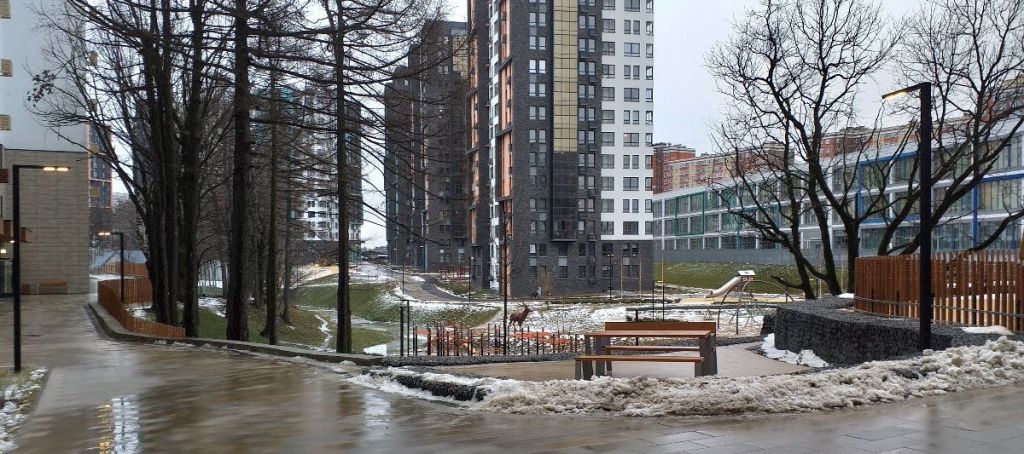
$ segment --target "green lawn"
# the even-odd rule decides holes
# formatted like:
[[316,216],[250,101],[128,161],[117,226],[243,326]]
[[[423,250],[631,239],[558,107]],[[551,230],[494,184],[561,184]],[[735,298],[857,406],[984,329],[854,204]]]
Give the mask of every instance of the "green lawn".
[[[757,275],[757,279],[772,282],[776,282],[771,276],[779,276],[791,282],[799,282],[796,266],[747,264],[737,263],[675,263],[665,265],[665,282],[682,286],[709,289],[714,289],[719,287],[735,276],[738,270],[754,270]],[[753,292],[774,293],[779,293],[778,287],[755,283],[752,287]],[[654,267],[656,276],[661,279],[661,265],[656,263]]]

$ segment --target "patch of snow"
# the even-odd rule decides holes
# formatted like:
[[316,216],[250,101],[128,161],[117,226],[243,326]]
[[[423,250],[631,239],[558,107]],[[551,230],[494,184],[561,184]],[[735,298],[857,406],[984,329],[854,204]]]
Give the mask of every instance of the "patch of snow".
[[[111,280],[120,280],[120,274],[90,274],[90,278],[96,280],[100,281]],[[126,275],[126,279],[131,279],[131,277]]]
[[1009,335],[1013,335],[1014,333],[1005,327],[997,325],[981,327],[965,327],[961,329],[966,333],[981,334],[988,334]]
[[364,348],[362,352],[366,354],[386,356],[388,351],[386,343]]
[[29,375],[28,380],[22,383],[10,384],[5,387],[0,395],[0,452],[9,452],[14,450],[18,447],[13,441],[14,433],[24,422],[27,415],[27,405],[31,400],[34,394],[38,392],[41,388],[46,369],[39,368],[32,371]]
[[420,300],[413,297],[407,294],[402,291],[401,285],[396,285],[391,293],[399,300],[407,300],[411,302],[419,302]]
[[332,339],[332,334],[329,326],[329,322],[325,319],[319,315],[314,313],[313,315],[321,322],[320,331],[324,334],[325,338],[321,346],[316,350],[325,351],[330,350],[330,343]]
[[848,299],[852,299],[856,296],[852,293],[843,293],[838,296],[839,298]]
[[143,308],[136,308],[131,311],[133,312],[132,313],[133,317],[143,319],[145,318],[147,314],[147,310]]
[[[473,409],[526,414],[611,414],[627,416],[649,416],[730,415],[746,413],[776,413],[812,411],[874,404],[1012,384],[1024,380],[1024,343],[1003,338],[982,345],[957,347],[904,360],[876,361],[846,368],[826,370],[810,374],[737,377],[660,378],[654,377],[619,378],[603,377],[591,381],[557,380],[534,382],[488,378],[471,379],[433,374],[432,379],[479,386],[486,392],[483,400],[467,404]],[[364,377],[357,380],[379,389],[428,398],[422,391],[409,390],[391,379]]]
[[795,353],[787,350],[783,350],[775,348],[774,333],[766,336],[761,346],[762,351],[766,357],[778,360],[792,364],[804,365],[815,368],[828,367],[828,363],[819,357],[811,350],[803,350],[799,353]]
[[348,379],[349,382],[362,386],[379,390],[385,392],[419,398],[426,400],[439,401],[461,406],[467,406],[467,403],[444,397],[436,396],[427,391],[410,388],[404,386],[395,381],[379,375],[374,375],[362,374]]
[[198,299],[198,306],[209,310],[220,317],[225,317],[226,300],[224,298],[216,297],[202,297]]
[[407,275],[405,279],[410,280],[414,282],[425,282],[425,278],[422,277],[417,275]]

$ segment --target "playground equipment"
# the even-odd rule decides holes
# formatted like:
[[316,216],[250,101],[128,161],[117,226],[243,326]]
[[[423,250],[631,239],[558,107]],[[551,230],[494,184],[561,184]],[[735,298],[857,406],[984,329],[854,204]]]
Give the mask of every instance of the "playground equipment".
[[752,270],[739,270],[736,276],[717,289],[710,292],[705,298],[711,299],[720,297],[717,319],[717,324],[721,325],[721,316],[729,296],[733,294],[737,295],[736,303],[727,308],[735,310],[730,315],[735,325],[735,333],[739,334],[739,323],[742,310],[747,315],[745,326],[751,323],[756,315],[762,315],[763,310],[759,307],[757,299],[750,289],[750,285],[756,282],[766,284],[778,288],[785,296],[788,303],[793,300],[785,289],[777,284],[762,280],[756,279],[756,273]]

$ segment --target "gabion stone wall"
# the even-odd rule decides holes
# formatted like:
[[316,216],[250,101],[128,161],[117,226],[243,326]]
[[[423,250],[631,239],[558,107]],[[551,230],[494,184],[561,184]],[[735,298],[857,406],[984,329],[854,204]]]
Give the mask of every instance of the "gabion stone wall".
[[[849,365],[875,360],[890,359],[918,354],[918,319],[893,318],[869,314],[853,310],[853,300],[834,297],[824,297],[820,299],[780,306],[773,322],[776,347],[794,352],[809,349],[833,365]],[[939,350],[962,345],[980,344],[990,339],[998,339],[998,335],[964,333],[960,327],[947,325],[934,325],[932,329],[932,349]]]

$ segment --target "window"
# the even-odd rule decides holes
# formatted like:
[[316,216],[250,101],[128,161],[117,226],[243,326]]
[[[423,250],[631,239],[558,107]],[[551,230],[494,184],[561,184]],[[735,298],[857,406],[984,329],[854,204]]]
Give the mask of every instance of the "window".
[[645,190],[648,191],[652,191],[653,189],[653,177],[645,177]]
[[601,154],[601,169],[615,169],[614,158],[614,154]]
[[630,199],[622,199],[622,212],[625,213],[629,213],[630,211]]
[[601,213],[614,213],[614,199],[601,199]]
[[11,77],[13,74],[13,65],[11,60],[7,59],[0,59],[0,77]]
[[625,5],[624,7],[625,11],[638,12],[640,11],[640,0],[624,0]]
[[623,223],[623,235],[639,235],[639,223],[636,221],[627,221]]
[[654,100],[653,92],[653,88],[647,88],[649,89],[645,89],[645,98],[646,102],[653,102]]
[[646,0],[646,12],[651,13],[655,12],[654,11],[653,4],[653,0]]
[[653,111],[646,111],[645,114],[645,124],[648,125],[652,125],[653,123]]
[[11,19],[11,8],[9,0],[0,0],[0,19]]
[[653,156],[651,155],[645,155],[645,169],[652,169],[653,167]]
[[623,34],[633,34],[640,35],[640,20],[624,20],[624,25]]
[[546,50],[547,48],[546,44],[547,42],[546,36],[539,36],[533,35],[535,28],[531,26],[531,36],[529,36],[529,46],[531,50]]
[[629,79],[640,80],[640,65],[623,65],[624,70],[623,77],[625,79]]
[[653,80],[654,78],[654,70],[653,66],[647,66],[646,69],[646,80]]
[[635,43],[627,42],[623,43],[623,47],[624,55],[628,57],[640,57],[640,43]]
[[613,124],[615,120],[614,110],[602,110],[602,124]]
[[649,36],[653,36],[654,34],[654,25],[653,21],[646,21],[645,24],[645,30],[647,35]]
[[645,136],[644,142],[645,146],[652,146],[653,142],[653,134],[651,133],[646,133]]
[[605,78],[615,78],[615,65],[603,64],[602,67],[602,76]]
[[639,133],[623,133],[623,146],[628,147],[639,147]]
[[[534,26],[546,26],[546,12],[529,12],[529,25]],[[584,18],[583,16],[580,17],[581,23]]]
[[614,10],[615,8],[615,0],[603,0],[603,5],[602,5],[604,10]]
[[615,146],[615,136],[613,132],[601,132],[601,146]]
[[543,74],[530,74],[529,77],[528,90],[529,96],[534,97],[546,97],[546,84]]
[[529,72],[532,74],[546,74],[546,60],[540,60],[530,59],[529,62]]
[[652,199],[645,199],[645,213],[653,213],[653,203]]
[[529,106],[529,120],[546,120],[546,106]]
[[624,88],[623,90],[624,96],[623,100],[627,102],[640,102],[640,88]]
[[639,191],[639,177],[623,177],[623,191]]
[[601,221],[601,228],[602,234],[607,235],[615,235],[614,222],[606,221]]
[[606,56],[615,56],[615,42],[602,41],[602,54]]
[[614,177],[601,177],[601,191],[615,191],[614,182]]
[[639,169],[639,155],[632,155],[632,169],[636,170]]
[[602,19],[602,29],[604,33],[615,33],[615,19]]
[[12,129],[11,122],[11,116],[4,114],[0,114],[0,131],[8,131]]
[[646,57],[649,58],[653,58],[654,56],[654,47],[653,43],[650,43],[646,44]]
[[602,87],[602,101],[615,101],[615,91],[614,87]]

